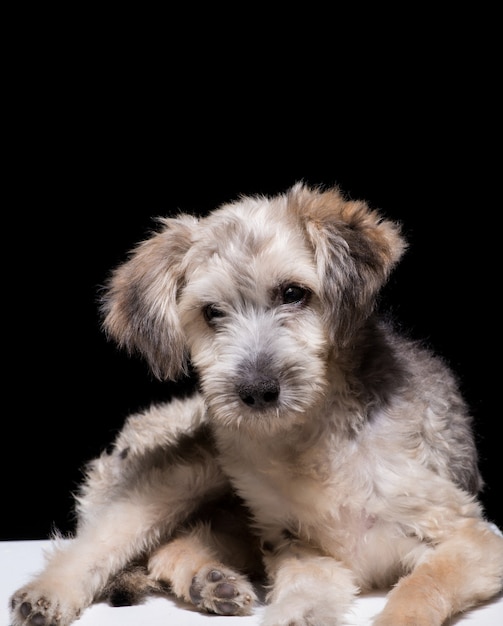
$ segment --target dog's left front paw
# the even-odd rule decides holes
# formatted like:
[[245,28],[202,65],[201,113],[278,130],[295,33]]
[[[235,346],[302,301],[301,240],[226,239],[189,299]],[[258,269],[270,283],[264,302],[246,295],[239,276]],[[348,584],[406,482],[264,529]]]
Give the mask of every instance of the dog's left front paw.
[[221,567],[204,567],[194,576],[190,589],[190,597],[194,605],[203,610],[213,613],[224,615],[246,615],[250,613],[256,597],[251,583],[243,576],[229,569]]

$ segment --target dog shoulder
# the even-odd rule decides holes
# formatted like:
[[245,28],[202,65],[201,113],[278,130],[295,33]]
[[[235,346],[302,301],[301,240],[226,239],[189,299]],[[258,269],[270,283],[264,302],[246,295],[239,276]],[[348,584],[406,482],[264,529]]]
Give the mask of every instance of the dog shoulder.
[[369,417],[369,423],[372,428],[372,414],[384,416],[383,422],[387,424],[390,440],[399,438],[403,447],[421,464],[454,482],[470,494],[477,494],[484,485],[478,467],[478,456],[473,433],[473,418],[461,391],[459,382],[454,372],[441,356],[422,343],[396,331],[388,321],[379,320],[368,341],[366,356],[362,360],[361,376],[372,408]]

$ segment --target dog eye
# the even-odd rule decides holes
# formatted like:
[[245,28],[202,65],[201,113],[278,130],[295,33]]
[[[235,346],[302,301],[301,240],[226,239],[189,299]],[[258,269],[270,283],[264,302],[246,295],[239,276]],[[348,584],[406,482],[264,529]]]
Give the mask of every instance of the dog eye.
[[281,298],[282,304],[302,304],[306,302],[310,293],[307,289],[295,284],[290,284],[283,287],[281,291]]
[[224,316],[224,312],[220,309],[214,304],[207,304],[203,310],[203,314],[205,319],[208,324],[212,324],[216,318],[220,318]]

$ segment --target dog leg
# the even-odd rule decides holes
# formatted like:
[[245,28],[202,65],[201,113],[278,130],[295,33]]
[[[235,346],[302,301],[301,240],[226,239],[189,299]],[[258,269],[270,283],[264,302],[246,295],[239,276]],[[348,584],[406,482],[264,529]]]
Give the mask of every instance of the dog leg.
[[[12,626],[68,626],[91,604],[95,596],[104,586],[110,575],[122,567],[153,540],[155,530],[151,520],[145,519],[144,512],[132,502],[113,503],[96,525],[84,529],[74,538],[55,546],[44,570],[29,583],[16,592],[11,599],[12,615]],[[148,524],[148,532],[143,529],[143,524]]]
[[158,546],[161,537],[171,535],[179,523],[186,519],[209,493],[224,489],[227,485],[218,468],[210,466],[210,460],[207,456],[201,463],[171,466],[166,469],[166,477],[162,477],[159,468],[154,468],[155,479],[147,473],[143,477],[145,482],[137,484],[135,490],[128,490],[128,499],[119,498],[87,517],[86,522],[79,527],[76,537],[56,547],[44,570],[29,583],[16,592],[11,598],[12,618],[11,626],[69,626],[103,591],[109,579],[135,559]]
[[271,556],[267,555],[264,558],[268,574],[273,582],[272,590],[268,597],[269,605],[265,610],[262,626],[336,626],[343,623],[344,616],[349,609],[358,590],[354,582],[352,573],[339,562],[330,557],[323,556],[308,547],[297,544],[293,544],[284,550]]
[[374,626],[441,626],[447,618],[489,599],[498,593],[503,587],[503,538],[494,532],[488,524],[479,520],[470,520],[458,531],[438,547],[406,577],[402,578],[389,594],[386,606],[374,622]]
[[130,565],[112,578],[104,591],[102,599],[115,606],[121,606],[140,603],[148,594],[174,594],[183,601],[193,604],[202,611],[227,615],[244,615],[249,614],[256,599],[254,588],[245,574],[263,582],[264,573],[258,539],[251,531],[249,513],[235,495],[228,493],[222,498],[204,504],[174,537],[145,558]]
[[253,586],[246,577],[223,562],[211,530],[208,524],[198,524],[194,528],[159,548],[150,558],[148,567],[150,575],[154,580],[167,583],[175,595],[186,602],[191,603],[203,611],[225,615],[246,615],[250,613],[256,598]]

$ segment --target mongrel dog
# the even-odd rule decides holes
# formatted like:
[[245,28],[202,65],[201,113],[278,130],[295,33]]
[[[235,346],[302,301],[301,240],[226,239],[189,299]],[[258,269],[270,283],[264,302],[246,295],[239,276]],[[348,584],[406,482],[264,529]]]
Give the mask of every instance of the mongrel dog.
[[309,188],[301,183],[277,197],[243,197],[200,219],[185,214],[160,220],[160,229],[136,247],[128,260],[114,271],[103,293],[102,309],[105,332],[124,348],[142,353],[159,379],[176,379],[191,363],[198,375],[199,392],[129,417],[110,451],[91,462],[76,503],[79,519],[75,537],[56,545],[43,571],[12,596],[12,626],[68,626],[93,602],[107,597],[116,605],[138,600],[148,591],[169,592],[205,611],[237,615],[252,612],[257,587],[252,584],[259,560],[264,567],[268,592],[262,626],[333,626],[342,624],[356,594],[375,588],[390,588],[385,609],[374,619],[373,626],[433,626],[500,593],[503,585],[503,537],[486,518],[476,495],[481,487],[470,417],[454,377],[442,361],[376,316],[376,297],[406,247],[398,225],[383,218],[363,202],[347,201],[337,189]]

